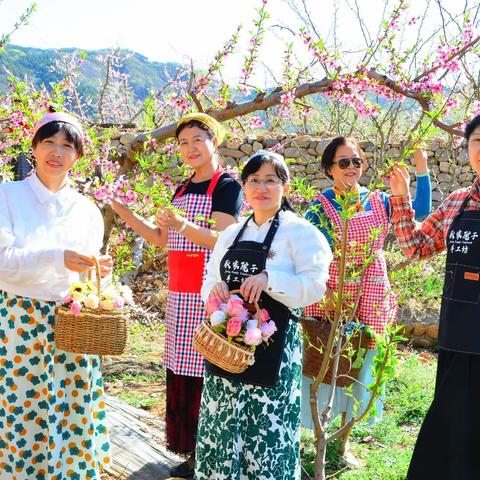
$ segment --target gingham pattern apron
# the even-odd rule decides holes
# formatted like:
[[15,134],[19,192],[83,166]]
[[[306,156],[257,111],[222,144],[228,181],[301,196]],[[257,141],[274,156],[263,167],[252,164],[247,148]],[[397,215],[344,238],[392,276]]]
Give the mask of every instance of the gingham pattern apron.
[[[378,333],[382,333],[386,324],[393,322],[396,318],[398,307],[396,295],[391,289],[387,274],[387,269],[383,251],[383,246],[388,230],[389,221],[386,210],[378,192],[373,192],[370,197],[371,210],[358,213],[349,221],[347,239],[347,265],[352,264],[359,266],[365,262],[369,253],[364,251],[363,246],[371,244],[370,233],[373,228],[383,227],[375,242],[373,248],[375,259],[367,268],[365,274],[360,281],[345,283],[344,293],[350,293],[350,300],[354,301],[357,297],[361,285],[361,291],[359,300],[356,310],[356,318],[361,322],[371,327]],[[342,220],[339,213],[324,195],[320,195],[319,200],[325,213],[330,220],[337,233],[339,240],[342,236]],[[329,269],[330,278],[327,283],[328,287],[334,291],[338,291],[339,265],[340,258],[336,257],[332,262]],[[324,317],[325,311],[321,303],[306,307],[305,315]],[[374,340],[369,347],[374,348]]]
[[[164,357],[164,367],[169,369],[178,375],[201,377],[204,375],[204,361],[202,356],[193,349],[192,341],[195,329],[205,318],[205,310],[200,293],[176,292],[169,290],[167,299],[165,348]],[[186,213],[186,218],[200,227],[209,228],[209,221],[212,211],[212,192],[205,194],[192,194],[188,193],[181,196],[181,192],[172,200],[172,205]],[[179,251],[204,252],[205,256],[204,267],[204,276],[211,250],[194,244],[183,236],[172,229],[168,230],[168,249]],[[186,270],[185,275],[190,274]]]

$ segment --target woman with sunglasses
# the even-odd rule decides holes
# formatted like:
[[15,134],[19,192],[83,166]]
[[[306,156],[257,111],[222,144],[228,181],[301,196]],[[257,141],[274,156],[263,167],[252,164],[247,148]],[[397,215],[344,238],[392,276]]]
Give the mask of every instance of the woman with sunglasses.
[[[334,139],[327,146],[322,156],[321,164],[325,173],[334,183],[333,187],[326,190],[315,200],[307,213],[306,218],[323,231],[333,245],[331,232],[335,231],[336,241],[343,237],[341,213],[342,208],[336,200],[347,192],[353,193],[353,201],[357,210],[353,218],[349,221],[348,228],[349,261],[353,260],[356,264],[363,264],[371,254],[371,248],[361,248],[371,244],[371,230],[380,227],[381,231],[374,243],[375,260],[367,268],[361,282],[346,284],[344,290],[354,300],[360,293],[354,318],[379,333],[383,332],[385,326],[395,320],[398,308],[397,299],[389,284],[385,259],[383,255],[383,245],[388,232],[390,214],[389,195],[379,191],[372,192],[358,183],[361,177],[366,163],[364,153],[355,139],[342,136]],[[354,415],[358,416],[368,403],[370,392],[362,386],[372,384],[371,368],[376,351],[372,341],[357,380],[353,387],[353,396],[340,387],[336,387],[332,418],[342,413],[342,423],[348,422]],[[427,155],[421,150],[417,150],[414,157],[416,166],[417,186],[417,194],[412,206],[417,220],[427,216],[431,209],[431,188],[427,165]],[[302,397],[302,422],[305,427],[313,428],[313,424],[309,402],[312,379],[304,375]],[[333,300],[319,303],[305,308],[305,314],[312,317],[325,318],[334,309]],[[335,257],[330,267],[330,278],[327,284],[326,299],[333,299],[333,294],[338,288],[339,266],[339,258]],[[348,431],[339,443],[339,452],[348,463],[355,464],[355,459],[347,449]],[[327,402],[331,385],[322,385],[318,392],[320,411]],[[376,403],[376,417],[373,421],[381,419],[383,402],[379,399]],[[320,219],[326,217],[328,228]],[[352,245],[356,245],[354,253]]]

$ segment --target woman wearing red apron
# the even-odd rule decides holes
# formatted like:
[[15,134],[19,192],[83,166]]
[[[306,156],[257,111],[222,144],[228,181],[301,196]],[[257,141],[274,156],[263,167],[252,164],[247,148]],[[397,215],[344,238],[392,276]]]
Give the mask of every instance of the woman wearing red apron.
[[166,326],[164,365],[167,371],[167,392],[166,427],[168,448],[179,453],[192,454],[186,461],[170,471],[172,476],[190,479],[193,475],[195,442],[204,368],[203,358],[191,347],[194,330],[204,318],[204,308],[200,295],[202,281],[207,261],[217,238],[216,232],[221,231],[235,222],[243,204],[240,185],[221,169],[217,147],[224,137],[223,127],[214,119],[206,114],[186,114],[177,124],[176,136],[183,160],[194,170],[194,174],[175,192],[172,203],[176,210],[181,210],[185,215],[180,215],[169,208],[160,207],[157,216],[157,226],[152,225],[131,212],[124,206],[114,201],[113,208],[134,230],[156,246],[168,248],[169,288],[165,320]]
[[[358,185],[363,169],[365,158],[363,151],[353,138],[337,137],[327,146],[322,157],[322,166],[327,175],[332,179],[334,186],[324,191],[312,205],[306,216],[314,225],[321,226],[320,215],[324,213],[339,240],[343,234],[343,222],[341,216],[341,207],[336,200],[348,187],[357,192],[356,198],[357,212],[349,222],[347,234],[347,261],[361,267],[371,254],[370,249],[361,248],[371,243],[370,232],[374,229],[381,229],[373,245],[375,259],[368,267],[361,281],[347,283],[344,290],[353,299],[357,298],[360,288],[361,292],[356,310],[356,315],[360,322],[369,326],[377,332],[382,333],[386,324],[390,324],[395,320],[398,307],[396,297],[390,286],[383,248],[389,225],[389,195],[378,191],[372,192],[366,188]],[[377,353],[373,340],[358,377],[359,383],[353,384],[353,395],[340,386],[336,388],[332,413],[332,418],[341,413],[343,422],[348,422],[357,410],[360,414],[370,399],[370,391],[362,386],[372,384],[371,366]],[[426,157],[419,150],[415,156],[417,175],[417,194],[414,204],[417,219],[430,214],[431,198],[430,180],[427,171]],[[309,398],[312,379],[304,375],[302,390],[302,422],[305,427],[313,428]],[[337,256],[330,266],[326,297],[338,290],[339,269],[338,271],[339,258]],[[355,464],[356,460],[347,448],[348,432],[339,444],[339,452],[349,464]],[[323,303],[306,307],[304,314],[325,319],[326,313]],[[326,405],[330,394],[330,385],[322,385],[318,392],[319,405]],[[376,420],[381,420],[383,403],[380,399],[376,403]],[[323,231],[329,239],[330,232]]]
[[[408,480],[423,480],[427,479],[444,480],[477,480],[480,476],[480,416],[479,412],[480,398],[480,235],[480,179],[476,179],[472,186],[454,191],[445,200],[420,226],[414,222],[410,202],[407,171],[397,166],[391,184],[393,195],[391,199],[393,225],[402,250],[409,259],[424,259],[446,250],[446,266],[440,318],[438,366],[434,398],[420,431],[407,476]],[[480,175],[480,114],[469,122],[465,131],[470,163],[476,174]]]

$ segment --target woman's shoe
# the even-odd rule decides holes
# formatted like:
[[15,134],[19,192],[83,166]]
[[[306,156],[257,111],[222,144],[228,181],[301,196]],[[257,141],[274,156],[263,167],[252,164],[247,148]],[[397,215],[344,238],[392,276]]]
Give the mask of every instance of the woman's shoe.
[[176,477],[186,479],[192,479],[194,475],[194,467],[189,460],[187,460],[182,463],[171,469],[169,473],[170,473],[171,477]]

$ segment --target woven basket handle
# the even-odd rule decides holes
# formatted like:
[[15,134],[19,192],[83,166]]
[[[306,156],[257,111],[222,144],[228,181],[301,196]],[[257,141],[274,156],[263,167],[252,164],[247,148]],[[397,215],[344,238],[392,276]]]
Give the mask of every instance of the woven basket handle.
[[[100,265],[98,257],[94,256],[95,262],[95,271],[96,279],[97,295],[100,300],[101,298],[101,278]],[[88,273],[88,279],[92,281],[92,271],[94,270],[89,270]]]
[[[257,327],[260,328],[261,328],[262,322],[261,317],[259,313],[260,312],[260,308],[258,302],[254,301],[253,304],[255,307],[257,314]],[[235,294],[240,293],[240,290],[239,289],[229,290],[230,295],[231,294]],[[248,303],[249,305],[249,302],[245,302]]]

